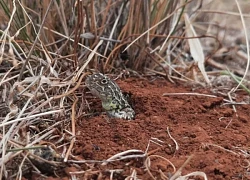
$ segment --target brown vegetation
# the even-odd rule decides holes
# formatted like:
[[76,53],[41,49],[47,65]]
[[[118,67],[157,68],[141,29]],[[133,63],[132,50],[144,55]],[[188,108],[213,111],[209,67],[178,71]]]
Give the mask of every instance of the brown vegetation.
[[[181,175],[199,171],[200,178],[208,177],[216,179],[249,178],[249,152],[248,113],[249,75],[249,52],[247,36],[250,31],[247,23],[249,5],[242,0],[200,1],[153,0],[149,1],[124,0],[52,1],[32,1],[28,0],[16,1],[1,0],[0,5],[0,96],[0,178],[5,179],[32,179],[53,177],[97,179],[179,179]],[[109,119],[101,114],[102,110],[99,100],[94,98],[87,91],[83,81],[87,74],[97,71],[107,74],[113,79],[117,79],[121,89],[131,96],[131,101],[136,113],[136,121],[129,121]],[[118,154],[125,159],[107,163],[107,159]],[[195,94],[172,94],[177,92],[191,93]],[[148,150],[147,142],[151,142]],[[179,150],[175,149],[179,143]],[[172,171],[175,165],[176,171]]]

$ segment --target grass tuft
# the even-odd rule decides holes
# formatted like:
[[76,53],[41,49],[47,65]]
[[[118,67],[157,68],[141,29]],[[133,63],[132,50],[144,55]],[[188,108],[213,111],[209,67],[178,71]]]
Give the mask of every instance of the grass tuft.
[[[21,0],[0,0],[0,93],[1,97],[0,102],[0,177],[11,178],[19,178],[28,171],[26,167],[30,167],[39,174],[44,174],[34,167],[34,159],[29,157],[37,155],[29,150],[40,146],[42,142],[47,142],[53,149],[50,157],[55,160],[54,154],[62,151],[63,162],[69,162],[73,156],[71,152],[74,145],[76,134],[75,130],[77,115],[87,113],[83,111],[76,113],[81,107],[80,99],[81,91],[84,87],[81,83],[87,74],[92,71],[119,74],[126,72],[132,76],[143,75],[149,76],[156,75],[167,77],[172,82],[176,81],[209,85],[211,76],[216,76],[228,68],[231,76],[238,84],[235,89],[242,87],[249,92],[248,88],[243,85],[250,76],[248,71],[249,61],[249,44],[245,47],[243,43],[234,48],[224,42],[219,35],[221,33],[214,34],[208,30],[213,28],[213,22],[206,24],[201,20],[207,18],[206,13],[212,12],[208,10],[202,11],[200,2],[191,1],[159,0],[144,1],[128,0],[124,1],[120,0],[57,1],[49,0],[39,1]],[[135,156],[118,154],[109,159],[104,163],[129,158],[146,157],[147,170],[150,175],[150,156],[138,149],[140,153],[129,150]],[[219,10],[217,12],[240,18],[246,34],[245,19],[250,16],[245,15],[238,4],[239,13]],[[192,22],[193,34],[187,32],[188,28],[185,24]],[[127,179],[136,179],[137,171],[133,170]],[[236,66],[229,63],[227,57],[231,59],[237,59]],[[198,172],[189,175],[201,175],[206,179],[204,174]],[[90,169],[88,173],[97,174],[99,173]],[[112,170],[111,174],[116,171],[121,173],[122,169]],[[194,65],[194,61],[198,62],[199,69]],[[188,20],[183,17],[184,13],[189,16]],[[166,178],[164,174],[160,171],[161,177]],[[194,46],[198,46],[198,50],[194,51]],[[222,64],[224,59],[229,64]],[[247,34],[244,41],[248,42]],[[214,70],[220,71],[215,75]],[[211,42],[211,46],[207,46],[208,42]],[[45,158],[44,162],[51,160]],[[195,57],[195,53],[201,54]],[[77,173],[71,173],[72,177]],[[237,75],[243,77],[238,79]],[[41,163],[39,159],[36,163]]]

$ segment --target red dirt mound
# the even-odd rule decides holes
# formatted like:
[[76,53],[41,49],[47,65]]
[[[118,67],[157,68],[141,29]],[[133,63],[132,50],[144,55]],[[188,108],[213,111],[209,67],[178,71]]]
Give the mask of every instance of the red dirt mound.
[[[80,164],[67,168],[67,172],[72,171],[83,171],[76,177],[90,179],[124,179],[136,173],[136,177],[143,180],[152,179],[164,179],[173,175],[173,169],[166,159],[172,162],[178,170],[191,155],[191,160],[183,167],[182,174],[183,175],[196,171],[201,171],[205,173],[209,179],[250,179],[249,159],[250,135],[249,129],[250,125],[249,116],[250,109],[249,105],[236,105],[237,114],[235,113],[231,105],[226,103],[220,92],[214,95],[218,97],[209,97],[194,95],[171,95],[163,96],[164,93],[194,93],[213,94],[210,90],[201,88],[194,90],[190,87],[185,87],[179,84],[173,84],[163,79],[149,80],[131,78],[117,81],[123,91],[131,95],[131,101],[136,113],[136,118],[132,121],[128,121],[120,119],[111,119],[104,115],[87,116],[77,120],[76,135],[77,133],[76,142],[72,152],[76,159],[81,160],[89,160],[87,163]],[[120,157],[127,157],[124,159],[111,162],[104,165],[100,162],[91,162],[90,160],[105,160],[117,154],[128,150],[142,150],[137,152],[134,151]],[[91,111],[102,111],[100,101],[88,93],[86,95]],[[238,92],[236,99],[241,100],[248,96],[243,93]],[[147,157],[150,157],[150,167],[146,166],[145,163]],[[151,141],[146,157],[143,154],[146,150],[149,141]],[[180,148],[177,151],[173,138]],[[173,140],[168,134],[167,130],[168,128]],[[196,179],[204,179],[197,176]],[[130,159],[128,155],[133,156]]]

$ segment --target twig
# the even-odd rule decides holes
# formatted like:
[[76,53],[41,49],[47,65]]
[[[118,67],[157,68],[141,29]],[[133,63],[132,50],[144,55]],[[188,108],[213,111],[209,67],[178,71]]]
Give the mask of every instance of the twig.
[[[191,96],[189,95],[194,96],[201,96],[213,98],[218,98],[218,96],[206,94],[198,93],[165,93],[161,96],[179,95],[186,95]],[[226,100],[228,99],[223,99],[223,101],[231,103],[233,101]]]
[[184,163],[176,172],[170,179],[170,180],[174,180],[181,176],[181,173],[183,169],[190,161],[193,157],[195,155],[192,155],[188,157],[188,158]]

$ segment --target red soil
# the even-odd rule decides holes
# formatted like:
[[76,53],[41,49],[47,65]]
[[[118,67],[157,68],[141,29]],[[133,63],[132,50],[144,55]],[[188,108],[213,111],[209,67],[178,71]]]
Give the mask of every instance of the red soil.
[[[250,125],[249,117],[250,105],[236,105],[237,114],[235,113],[231,105],[226,105],[223,98],[228,99],[220,94],[212,94],[211,89],[185,87],[183,84],[173,84],[164,79],[148,80],[129,78],[129,79],[117,81],[123,91],[131,94],[131,101],[136,113],[136,117],[134,121],[130,121],[119,119],[108,119],[106,115],[101,115],[82,117],[77,120],[76,135],[77,133],[76,141],[72,153],[79,160],[105,160],[116,154],[127,150],[136,149],[145,152],[150,139],[156,138],[160,140],[159,145],[150,142],[148,153],[149,153],[151,162],[150,171],[156,179],[164,179],[161,175],[160,171],[169,177],[173,175],[173,169],[167,161],[162,158],[153,157],[153,155],[159,155],[171,161],[178,170],[189,157],[193,155],[190,161],[183,167],[182,176],[195,171],[201,171],[205,173],[209,179],[223,180],[226,179],[250,179],[249,155],[250,153],[250,133],[249,129]],[[100,165],[103,163],[84,163],[73,166],[72,162],[65,171],[87,171],[80,175],[76,175],[80,179],[110,179],[110,170],[121,169],[121,172],[113,174],[113,179],[124,179],[132,174],[132,170],[136,170],[137,177],[144,180],[153,179],[149,174],[145,167],[145,162],[146,158],[139,157],[111,162],[106,165]],[[91,111],[102,112],[100,101],[91,95],[86,93]],[[214,95],[219,97],[210,97],[191,95],[173,95],[163,96],[164,93],[200,93]],[[243,92],[237,92],[235,100],[240,101],[247,97]],[[171,135],[178,142],[179,149],[176,151],[176,145],[167,132],[168,127]],[[193,179],[204,179],[198,176]],[[130,153],[130,155],[135,154],[143,154],[141,153]]]

